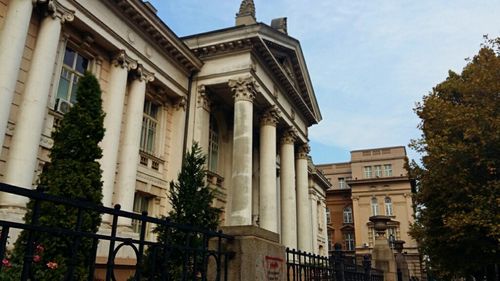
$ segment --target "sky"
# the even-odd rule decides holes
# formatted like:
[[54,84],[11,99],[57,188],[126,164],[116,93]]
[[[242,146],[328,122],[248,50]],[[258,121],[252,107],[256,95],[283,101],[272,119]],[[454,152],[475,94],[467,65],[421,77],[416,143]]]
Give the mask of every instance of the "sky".
[[[420,121],[412,109],[437,84],[445,80],[449,69],[459,73],[466,64],[465,58],[472,57],[477,53],[486,33],[491,38],[500,36],[500,0],[494,0],[336,0],[255,0],[257,21],[269,24],[273,18],[288,17],[288,34],[300,41],[323,119],[320,123],[311,127],[309,133],[312,157],[315,164],[345,162],[350,161],[350,151],[354,150],[393,146],[407,146],[411,139],[419,138],[421,133],[417,127]],[[242,0],[214,0],[210,1],[192,0],[173,1],[169,0],[149,0],[158,10],[158,16],[179,36],[184,36],[234,26],[234,18]],[[410,159],[418,160],[422,156],[407,147],[407,152]]]

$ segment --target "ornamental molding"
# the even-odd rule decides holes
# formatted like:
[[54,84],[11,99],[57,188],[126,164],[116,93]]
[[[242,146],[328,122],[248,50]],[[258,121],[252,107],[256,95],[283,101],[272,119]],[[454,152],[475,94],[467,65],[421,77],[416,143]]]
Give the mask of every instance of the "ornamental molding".
[[74,20],[75,11],[69,9],[65,7],[55,0],[33,0],[33,4],[37,9],[41,15],[45,16],[49,16],[54,19],[60,19],[61,23],[70,22]]
[[261,126],[265,126],[267,125],[276,127],[279,121],[279,118],[281,113],[279,109],[278,109],[276,105],[273,105],[264,112],[261,117],[260,122]]
[[187,106],[187,98],[185,97],[181,97],[177,99],[176,99],[173,104],[173,108],[178,111],[183,110],[181,111],[185,111]]
[[310,151],[310,147],[307,143],[299,146],[297,151],[296,156],[299,159],[306,159],[308,158],[308,154]]
[[125,68],[129,70],[137,69],[138,65],[137,61],[136,61],[131,58],[126,54],[125,50],[120,50],[117,55],[114,56],[112,60],[112,65],[116,67],[117,67]]
[[212,102],[208,94],[207,88],[205,85],[201,85],[198,87],[197,106],[198,108],[202,108],[209,112],[210,112],[211,108]]
[[298,137],[297,131],[295,129],[291,128],[284,132],[281,138],[281,144],[294,144]]
[[133,76],[133,78],[138,80],[142,82],[146,82],[146,83],[154,81],[155,77],[154,78],[154,73],[147,70],[141,64],[137,64],[139,65],[134,69]]
[[228,81],[228,85],[233,93],[233,98],[235,102],[242,101],[246,101],[253,102],[256,96],[257,92],[258,85],[254,79],[250,76],[245,78],[241,77],[237,79],[232,79]]
[[207,46],[197,48],[193,49],[194,54],[199,57],[204,57],[222,53],[230,52],[245,49],[252,48],[254,45],[251,39],[244,39],[240,40],[234,40],[229,42],[225,42]]

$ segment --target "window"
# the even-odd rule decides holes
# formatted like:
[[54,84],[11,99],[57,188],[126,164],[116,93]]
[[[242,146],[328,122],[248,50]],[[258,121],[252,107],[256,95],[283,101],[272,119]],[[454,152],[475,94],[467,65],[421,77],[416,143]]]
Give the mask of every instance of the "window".
[[390,164],[385,164],[384,167],[384,175],[388,177],[392,176],[392,165]]
[[332,237],[333,235],[332,231],[328,230],[327,233],[328,249],[329,251],[333,251],[334,249],[333,241]]
[[343,211],[343,219],[344,223],[351,223],[353,222],[353,218],[352,209],[351,207],[345,207]]
[[389,242],[391,248],[394,248],[394,240],[395,242],[398,238],[397,228],[395,227],[389,227],[387,230],[387,238]]
[[[150,197],[144,195],[140,193],[135,193],[134,197],[133,212],[137,213],[141,213],[144,211],[148,211],[149,207]],[[137,220],[132,220],[132,227],[134,231],[135,232],[139,233],[141,229],[142,223],[141,221]]]
[[144,105],[143,120],[141,134],[140,149],[144,152],[151,154],[155,154],[156,144],[156,140],[155,142],[157,130],[158,125],[159,105],[156,104],[146,99]]
[[345,180],[345,178],[338,178],[339,186],[340,189],[346,189],[348,188],[347,184]]
[[392,216],[393,214],[392,201],[390,197],[386,197],[385,200],[385,212],[387,216]]
[[375,167],[374,165],[375,175],[377,177],[382,177],[382,167],[380,165],[376,165]]
[[364,169],[364,177],[367,178],[371,178],[372,176],[372,167],[370,166],[365,166]]
[[331,216],[329,208],[326,208],[326,215],[327,223],[331,223]]
[[377,198],[373,197],[371,200],[371,205],[372,215],[374,216],[378,215],[378,203]]
[[68,101],[73,104],[76,103],[76,95],[77,85],[79,80],[87,69],[89,65],[89,60],[85,58],[71,48],[67,47],[64,54],[63,63],[56,98],[63,100]]
[[215,119],[211,114],[210,118],[209,131],[209,142],[208,165],[208,170],[212,172],[217,173],[217,169],[219,156],[219,133],[217,124]]
[[348,233],[344,233],[344,241],[345,249],[348,251],[353,251],[355,250],[355,246],[354,233],[350,232],[346,232]]

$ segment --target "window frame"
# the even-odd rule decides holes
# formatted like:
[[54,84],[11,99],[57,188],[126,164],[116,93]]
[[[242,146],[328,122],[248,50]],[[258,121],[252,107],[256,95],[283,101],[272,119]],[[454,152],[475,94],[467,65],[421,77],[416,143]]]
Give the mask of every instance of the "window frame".
[[364,172],[364,178],[372,178],[373,176],[372,171],[372,167],[370,166],[364,166],[363,170]]
[[[60,54],[60,58],[59,62],[57,66],[57,70],[55,74],[57,78],[54,82],[54,107],[58,106],[57,105],[56,101],[61,99],[72,104],[76,103],[76,90],[78,80],[75,84],[74,77],[75,76],[79,78],[83,77],[85,71],[91,71],[94,59],[94,58],[84,51],[79,48],[74,44],[67,40],[59,49]],[[63,71],[66,70],[69,74],[68,87],[64,97],[59,97],[59,89],[60,89],[63,77]],[[77,71],[76,66],[79,57],[86,60],[86,68],[81,72]],[[72,65],[70,66],[65,63],[66,56],[68,49],[74,52],[74,56],[72,61]]]
[[375,177],[381,177],[383,176],[382,167],[381,165],[375,165],[374,168],[374,173]]
[[209,133],[208,148],[207,167],[209,171],[218,174],[218,169],[220,157],[220,132],[219,125],[215,117],[211,113],[209,123]]
[[392,164],[384,164],[383,166],[384,172],[384,176],[389,177],[391,177],[393,174],[392,168]]
[[352,207],[350,206],[348,206],[343,209],[343,223],[346,224],[352,224],[353,222],[353,214]]
[[[163,107],[162,105],[149,98],[145,98],[143,110],[143,115],[141,129],[140,143],[139,148],[141,152],[151,155],[157,155],[159,152],[158,144],[160,142],[158,141],[161,128],[162,109]],[[153,117],[153,108],[155,108],[155,114]]]
[[388,196],[384,198],[385,212],[386,216],[393,216],[393,208],[392,199]]
[[372,197],[371,200],[370,204],[371,206],[371,211],[373,216],[377,216],[379,213],[378,205],[378,201],[376,197]]
[[352,232],[344,232],[343,234],[344,246],[346,251],[355,251],[355,240],[354,233]]
[[[154,196],[144,193],[135,191],[134,195],[134,199],[133,203],[132,212],[139,214],[140,214],[144,211],[145,211],[149,212]],[[133,232],[138,233],[140,233],[141,228],[142,224],[142,221],[132,219],[131,225]],[[140,206],[142,207],[138,208],[142,210],[137,210],[136,205],[136,199],[137,199],[140,198],[142,202],[141,202]],[[144,202],[146,207],[143,206]],[[146,228],[147,230],[147,226],[146,224]]]

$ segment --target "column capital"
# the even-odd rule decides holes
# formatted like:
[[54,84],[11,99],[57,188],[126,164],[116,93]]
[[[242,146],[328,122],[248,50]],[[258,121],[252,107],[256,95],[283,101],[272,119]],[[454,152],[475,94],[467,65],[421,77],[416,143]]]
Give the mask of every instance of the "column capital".
[[227,82],[233,93],[233,97],[235,101],[248,101],[253,102],[257,92],[258,85],[252,77],[248,77],[244,78],[241,77],[237,79],[231,79]]
[[288,129],[288,130],[284,132],[281,138],[281,144],[294,144],[297,138],[297,133],[295,129]]
[[43,15],[52,17],[54,19],[60,19],[61,23],[70,22],[74,20],[75,11],[67,8],[62,5],[57,1],[53,0],[33,0],[33,5],[41,11]]
[[310,146],[306,143],[307,144],[303,144],[298,147],[297,153],[296,157],[299,159],[306,159],[308,158],[308,154],[310,151]]
[[137,69],[138,65],[137,61],[136,61],[131,58],[126,54],[125,50],[121,50],[112,58],[112,62],[111,60],[113,66],[118,67],[125,68],[129,70]]
[[138,64],[138,65],[135,69],[133,77],[138,80],[146,82],[146,83],[154,81],[154,73],[151,72],[147,70],[140,64]]
[[266,110],[261,117],[260,123],[262,127],[263,126],[268,125],[276,127],[277,124],[279,119],[280,112],[278,108],[274,105]]
[[210,112],[212,103],[208,95],[206,86],[204,85],[200,85],[198,88],[197,106],[198,108],[202,108],[209,112]]
[[173,104],[173,108],[177,110],[177,111],[181,110],[185,111],[186,110],[187,102],[187,98],[185,97],[181,97],[177,99],[176,99]]

